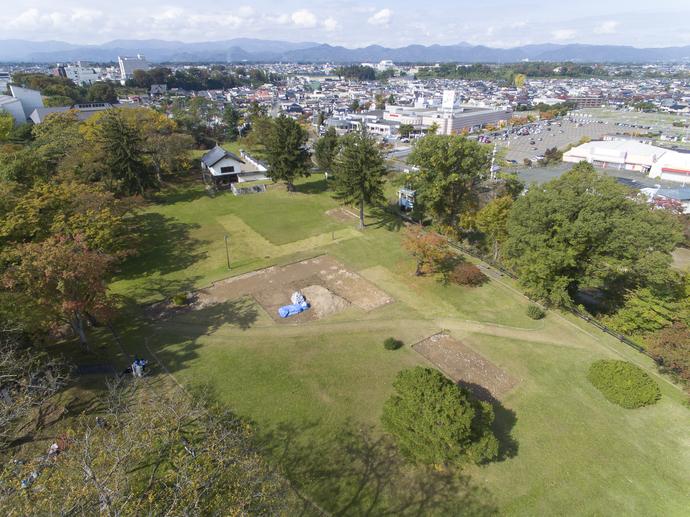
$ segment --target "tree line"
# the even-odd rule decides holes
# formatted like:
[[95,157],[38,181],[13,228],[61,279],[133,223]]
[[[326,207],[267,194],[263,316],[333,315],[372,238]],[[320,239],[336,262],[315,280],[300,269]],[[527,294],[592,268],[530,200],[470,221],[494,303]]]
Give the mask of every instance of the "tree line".
[[435,67],[426,66],[420,67],[416,74],[416,78],[437,78],[475,80],[506,81],[508,85],[515,85],[514,76],[523,75],[527,77],[542,78],[575,77],[605,76],[609,75],[605,69],[598,65],[578,64],[570,62],[556,63],[534,62],[496,65],[486,65],[479,62],[469,66],[461,65],[454,63],[442,63]]
[[[459,241],[483,254],[489,255],[517,274],[519,287],[534,299],[554,306],[579,307],[609,326],[645,346],[652,356],[673,367],[682,378],[690,378],[690,273],[672,268],[672,252],[679,246],[686,245],[689,221],[677,202],[651,203],[635,189],[618,182],[616,178],[597,172],[591,164],[581,162],[559,177],[538,185],[534,183],[527,187],[515,175],[499,174],[496,180],[488,181],[492,149],[461,136],[428,135],[416,143],[407,161],[418,168],[405,177],[406,185],[417,192],[412,216],[438,233]],[[555,162],[558,149],[549,152]]]
[[173,72],[169,67],[158,67],[148,71],[140,70],[134,70],[133,78],[126,81],[125,86],[150,89],[152,84],[163,84],[170,88],[179,88],[189,91],[224,89],[229,89],[241,86],[250,86],[254,88],[266,83],[278,82],[282,79],[279,75],[265,72],[259,69],[246,70],[245,68],[229,69],[223,66],[217,65],[208,70],[204,68],[191,67],[185,70],[177,70]]

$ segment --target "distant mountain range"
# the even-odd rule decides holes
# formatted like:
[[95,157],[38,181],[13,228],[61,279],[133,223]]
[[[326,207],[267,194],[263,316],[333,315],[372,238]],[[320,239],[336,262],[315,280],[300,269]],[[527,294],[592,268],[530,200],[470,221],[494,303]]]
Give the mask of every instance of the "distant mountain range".
[[376,45],[355,49],[310,42],[295,43],[245,38],[238,38],[224,41],[193,43],[157,40],[116,40],[100,45],[76,45],[58,41],[32,42],[21,40],[0,40],[0,62],[27,62],[48,63],[85,61],[92,62],[106,62],[117,61],[117,57],[144,54],[151,63],[178,62],[263,62],[348,63],[377,62],[388,59],[397,63],[414,62],[473,62],[496,63],[518,62],[525,60],[559,62],[567,61],[584,62],[650,63],[655,62],[690,61],[690,47],[640,48],[625,46],[570,44],[566,45],[551,44],[529,45],[507,49],[499,49],[482,46],[473,46],[465,42],[448,46],[434,45],[430,46],[414,45],[393,49]]

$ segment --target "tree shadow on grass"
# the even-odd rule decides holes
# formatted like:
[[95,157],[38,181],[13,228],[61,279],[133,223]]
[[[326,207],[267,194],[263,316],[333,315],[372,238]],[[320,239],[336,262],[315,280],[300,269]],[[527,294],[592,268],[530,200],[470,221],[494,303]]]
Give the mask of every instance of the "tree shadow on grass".
[[327,190],[329,186],[327,181],[319,174],[320,179],[311,179],[303,183],[295,184],[294,186],[295,192],[307,194],[317,194],[322,193]]
[[230,325],[245,330],[249,329],[257,320],[259,315],[258,304],[250,294],[237,299],[225,301],[203,309],[188,312],[174,318],[170,321],[204,325],[210,334],[224,325]]
[[497,457],[491,461],[500,462],[516,457],[519,451],[519,443],[514,437],[512,432],[517,422],[517,415],[515,411],[505,407],[499,401],[494,401],[492,405],[494,410],[495,417],[491,429],[499,442],[499,452]]
[[[370,517],[449,515],[488,516],[497,514],[497,510],[489,501],[492,496],[484,489],[470,486],[471,477],[458,470],[437,471],[426,467],[413,467],[405,463],[399,454],[392,438],[387,435],[382,435],[369,425],[345,422],[336,431],[332,438],[322,442],[312,440],[307,443],[306,435],[323,434],[317,421],[298,426],[285,422],[263,437],[264,450],[276,460],[289,480],[333,516],[356,515]],[[310,504],[305,501],[303,510],[306,514]]]
[[195,223],[182,223],[172,218],[155,213],[145,213],[139,217],[140,227],[140,234],[144,239],[144,244],[140,247],[138,256],[128,258],[122,266],[118,278],[127,280],[141,276],[155,274],[164,275],[177,271],[186,269],[194,264],[207,258],[208,254],[205,250],[206,242],[193,238],[193,232],[202,226]]
[[485,460],[483,463],[499,462],[507,459],[516,457],[519,450],[519,443],[512,435],[512,431],[517,422],[517,417],[516,412],[511,409],[504,407],[500,401],[495,399],[491,392],[485,387],[476,383],[460,380],[456,384],[462,387],[469,389],[473,396],[480,400],[490,403],[494,411],[494,420],[491,426],[491,430],[499,442],[499,452],[496,458]]
[[399,211],[399,207],[396,205],[390,205],[383,208],[372,209],[370,210],[372,214],[376,219],[376,221],[367,225],[368,228],[377,229],[383,229],[394,232],[401,232],[406,222],[394,212]]

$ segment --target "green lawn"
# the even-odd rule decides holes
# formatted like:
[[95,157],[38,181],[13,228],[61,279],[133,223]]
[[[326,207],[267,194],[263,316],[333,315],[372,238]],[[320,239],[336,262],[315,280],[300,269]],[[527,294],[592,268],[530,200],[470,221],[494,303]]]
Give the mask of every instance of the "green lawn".
[[[142,304],[228,276],[223,235],[229,235],[232,275],[327,252],[397,299],[397,303],[367,314],[355,307],[309,324],[277,326],[250,295],[163,322],[124,317],[113,326],[128,354],[150,357],[144,342],[173,376],[192,393],[206,388],[213,399],[234,407],[238,415],[252,423],[268,457],[292,482],[333,515],[409,516],[487,515],[566,516],[615,515],[685,515],[690,503],[689,411],[678,404],[680,391],[656,375],[664,396],[657,406],[631,411],[610,404],[585,380],[590,363],[600,358],[627,357],[654,372],[652,361],[578,320],[549,314],[542,322],[525,317],[526,301],[507,279],[471,289],[445,284],[434,278],[413,278],[413,264],[399,245],[399,224],[367,218],[367,230],[359,232],[322,214],[337,205],[323,190],[323,178],[319,176],[299,182],[295,195],[274,189],[262,195],[236,197],[229,194],[208,195],[202,188],[179,191],[143,214],[148,243],[111,285]],[[428,362],[408,345],[445,329],[521,382],[497,403],[494,428],[502,444],[499,459],[455,473],[404,464],[378,423],[382,404],[391,393],[391,382],[398,370]],[[382,341],[391,335],[407,345],[394,352],[384,351]],[[161,367],[154,365],[154,380],[166,376]],[[103,345],[112,343],[102,334]]]

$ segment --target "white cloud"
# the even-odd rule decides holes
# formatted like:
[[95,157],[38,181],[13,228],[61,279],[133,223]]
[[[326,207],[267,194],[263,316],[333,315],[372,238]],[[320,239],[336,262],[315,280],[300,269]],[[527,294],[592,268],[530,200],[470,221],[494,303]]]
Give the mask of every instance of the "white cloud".
[[312,13],[306,10],[302,9],[292,14],[291,18],[295,24],[310,28],[317,26],[317,20],[316,16]]
[[335,30],[340,27],[339,26],[338,22],[334,19],[329,17],[329,18],[324,21],[323,24],[326,30],[331,31]]
[[492,35],[494,31],[494,27],[489,27],[486,32],[487,36],[491,36]]
[[575,36],[576,32],[575,30],[563,29],[561,30],[557,30],[550,33],[554,39],[559,41],[571,39]]
[[231,14],[219,19],[219,23],[223,26],[228,26],[232,28],[236,28],[240,27],[244,24],[245,20],[243,18]]
[[269,17],[271,16],[265,17],[272,23],[276,23],[281,25],[285,25],[291,23],[291,18],[289,14],[284,13],[276,17]]
[[30,9],[20,14],[17,18],[16,18],[10,22],[10,25],[17,27],[27,24],[34,24],[38,22],[39,18],[39,11],[36,9]]
[[237,11],[237,15],[242,18],[248,18],[252,17],[255,13],[253,8],[249,6],[241,6]]
[[616,28],[618,23],[614,21],[609,22],[605,22],[600,26],[594,28],[594,32],[598,34],[612,34],[616,32]]
[[372,16],[367,20],[367,23],[377,25],[388,25],[392,21],[393,17],[393,11],[387,8],[380,11]]
[[529,21],[530,20],[526,20],[524,21],[516,22],[510,25],[510,28],[514,29],[519,28],[525,27]]

